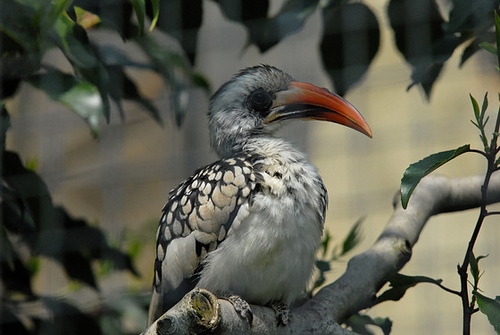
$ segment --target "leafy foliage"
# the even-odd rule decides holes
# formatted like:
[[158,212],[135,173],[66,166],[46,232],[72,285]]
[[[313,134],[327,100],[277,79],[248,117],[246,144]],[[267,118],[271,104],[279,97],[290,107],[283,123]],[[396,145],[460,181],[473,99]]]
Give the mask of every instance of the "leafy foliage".
[[[97,290],[98,286],[93,265],[95,261],[111,263],[115,270],[125,270],[138,275],[129,256],[121,251],[109,245],[103,233],[99,228],[91,226],[87,221],[71,217],[64,208],[54,205],[46,185],[36,172],[25,167],[17,154],[2,147],[1,154],[1,177],[2,181],[0,211],[1,218],[0,233],[0,277],[4,290],[2,301],[2,331],[6,333],[33,334],[76,334],[84,332],[100,335],[100,328],[95,318],[81,311],[71,304],[62,300],[37,294],[32,287],[33,276],[37,273],[40,256],[52,259],[62,267],[70,279],[87,285]],[[38,309],[55,317],[45,318],[36,313],[17,317],[18,305],[28,304],[39,304]],[[8,116],[4,109],[4,122],[8,124]],[[27,317],[34,326],[30,326],[26,321]],[[9,127],[4,127],[2,138]]]
[[464,153],[470,151],[470,145],[465,145],[456,149],[441,152],[430,155],[419,161],[410,165],[405,171],[401,183],[401,197],[403,208],[407,207],[410,198],[413,192],[423,177],[424,177],[443,165]]
[[368,69],[378,50],[380,42],[380,31],[378,22],[376,17],[369,7],[360,2],[347,3],[339,5],[334,2],[322,9],[323,21],[323,34],[320,47],[323,64],[326,71],[334,83],[337,93],[344,96],[348,89],[361,79]]
[[[420,282],[432,282],[448,292],[459,296],[462,300],[463,318],[463,334],[470,334],[471,322],[471,317],[477,310],[475,306],[476,302],[479,306],[479,310],[486,315],[496,332],[500,334],[500,305],[498,297],[494,300],[486,297],[479,293],[479,281],[483,274],[479,267],[479,261],[487,256],[474,256],[474,247],[479,235],[483,223],[486,217],[497,212],[487,212],[487,198],[489,184],[492,174],[500,169],[500,163],[498,139],[500,132],[500,107],[499,107],[494,128],[490,139],[487,135],[486,127],[489,117],[485,117],[488,106],[488,98],[486,92],[481,108],[476,99],[470,94],[475,121],[471,121],[479,131],[479,136],[483,145],[483,151],[471,149],[469,145],[465,145],[457,149],[433,154],[416,163],[410,165],[405,172],[401,184],[401,197],[403,208],[407,206],[410,196],[422,178],[447,162],[466,152],[473,152],[481,154],[487,160],[487,166],[484,181],[481,187],[481,194],[482,200],[478,219],[468,244],[463,262],[457,267],[461,285],[460,292],[442,286],[440,281],[435,281],[426,277],[409,277],[398,274],[390,282],[393,288],[386,291],[378,298],[378,302],[389,300],[399,300],[409,288]],[[489,24],[479,21],[488,0],[466,14],[457,11],[461,8],[471,9],[470,4],[463,1],[455,1],[455,7],[450,18],[450,27],[446,28],[455,31],[460,27],[476,27]],[[498,62],[497,70],[500,70],[500,18],[495,10],[494,14],[496,47],[487,42],[481,43],[480,46],[491,52],[496,53]],[[472,297],[469,297],[468,285],[472,285]],[[469,279],[468,270],[473,277],[473,283]]]
[[388,280],[390,284],[390,288],[377,297],[377,304],[386,301],[397,301],[401,299],[409,288],[413,287],[420,283],[431,283],[440,286],[443,280],[438,279],[434,279],[424,276],[410,276],[399,274],[396,274]]
[[[217,3],[225,17],[244,26],[248,34],[247,45],[255,45],[262,52],[266,52],[288,36],[299,31],[311,15],[317,11],[322,13],[323,28],[320,49],[323,66],[339,94],[343,95],[364,77],[380,46],[380,25],[379,20],[372,10],[363,1],[343,0],[286,0],[276,14],[270,16],[269,9],[270,5],[269,0],[212,0]],[[465,44],[461,60],[461,65],[480,49],[479,42],[495,42],[495,35],[490,29],[494,24],[490,13],[500,6],[500,0],[487,0],[476,3],[466,0],[453,0],[447,22],[433,0],[389,0],[388,15],[398,50],[412,68],[411,83],[408,88],[418,85],[423,89],[427,97],[430,97],[433,85],[440,76],[443,66],[457,48]],[[198,35],[203,23],[203,2],[199,0],[175,0],[160,2],[160,12],[158,27],[178,40],[192,64],[196,62],[197,52],[196,48]],[[177,17],[168,16],[172,12],[179,13]]]
[[500,296],[498,296],[494,299],[489,298],[483,295],[476,291],[474,291],[473,294],[476,298],[479,306],[480,311],[487,316],[489,321],[494,328],[496,333],[500,335]]
[[353,314],[345,323],[346,326],[351,328],[354,333],[358,334],[367,335],[371,335],[375,334],[367,326],[374,326],[380,328],[384,335],[390,334],[392,327],[392,321],[388,318],[371,318],[369,315]]
[[361,218],[353,225],[346,236],[341,243],[331,246],[332,238],[327,229],[325,232],[319,250],[320,257],[316,261],[316,266],[318,270],[318,274],[315,282],[309,293],[310,293],[315,289],[323,285],[326,279],[325,274],[331,270],[333,262],[337,261],[354,249],[358,245],[361,240],[361,226],[364,218]]
[[[5,99],[13,96],[21,82],[25,81],[44,91],[52,99],[62,103],[73,110],[87,122],[95,137],[99,133],[99,121],[102,117],[109,122],[111,110],[110,100],[115,104],[123,117],[122,101],[127,100],[138,104],[157,121],[161,122],[160,114],[156,106],[139,91],[137,83],[126,73],[128,68],[155,71],[161,74],[172,91],[172,108],[179,124],[185,111],[186,103],[179,103],[178,95],[190,95],[188,88],[193,85],[207,89],[208,85],[201,75],[192,70],[179,52],[162,47],[153,39],[143,35],[146,15],[146,0],[117,0],[104,2],[95,0],[61,0],[55,1],[39,0],[31,1],[7,0],[2,3],[0,14],[0,45],[2,53],[1,75],[2,81],[0,99]],[[149,62],[141,63],[132,61],[121,51],[106,45],[100,45],[88,31],[103,29],[108,30],[117,34],[120,39],[137,43],[149,58]],[[44,63],[43,57],[46,52],[55,48],[59,49],[72,67],[73,73],[68,73]],[[159,19],[159,0],[147,1],[151,9],[149,13],[153,20],[152,27]],[[160,54],[168,55],[168,60],[159,64]],[[133,17],[137,18],[138,24],[133,23]]]

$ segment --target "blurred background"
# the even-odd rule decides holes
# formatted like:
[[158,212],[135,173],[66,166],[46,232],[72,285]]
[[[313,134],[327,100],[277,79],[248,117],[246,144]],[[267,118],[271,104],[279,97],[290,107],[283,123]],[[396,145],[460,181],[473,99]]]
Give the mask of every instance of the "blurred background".
[[[132,102],[123,102],[124,119],[112,105],[109,125],[101,118],[98,138],[94,138],[82,118],[31,85],[23,84],[7,103],[12,125],[7,138],[7,147],[20,153],[23,162],[34,162],[35,169],[46,182],[54,203],[63,205],[71,216],[86,218],[91,224],[101,226],[112,246],[133,253],[133,262],[140,278],[124,270],[107,273],[100,278],[98,291],[81,284],[77,289],[57,262],[43,256],[33,285],[34,289],[45,294],[68,297],[85,309],[101,301],[124,304],[122,297],[126,291],[137,292],[146,302],[152,282],[156,227],[169,191],[199,167],[218,159],[209,146],[206,115],[209,95],[202,89],[191,85],[183,123],[178,127],[171,104],[171,89],[156,72],[128,68],[127,73],[136,83],[141,94],[152,101],[158,109],[163,125],[141,110],[145,108]],[[355,84],[348,87],[345,97],[363,114],[373,131],[373,140],[344,127],[318,122],[290,122],[279,133],[288,138],[304,151],[319,170],[328,189],[330,201],[326,225],[335,243],[341,242],[357,219],[364,218],[361,232],[362,240],[351,255],[364,251],[372,245],[392,214],[392,205],[404,171],[408,165],[432,153],[456,148],[467,143],[478,149],[482,148],[476,128],[470,122],[473,116],[469,93],[481,102],[485,93],[489,92],[490,107],[488,113],[493,120],[498,107],[497,96],[500,84],[495,55],[480,50],[459,67],[466,44],[458,46],[444,65],[439,77],[427,93],[420,84],[410,88],[412,70],[396,46],[387,11],[388,1],[373,0],[363,2],[376,17],[380,31],[380,44],[368,69]],[[228,19],[217,2],[205,0],[202,4],[202,22],[197,41],[195,70],[206,77],[214,91],[240,69],[261,63],[273,65],[291,74],[295,79],[336,89],[325,69],[320,49],[323,20],[321,11],[316,10],[307,17],[302,28],[286,37],[263,54],[255,44],[248,44],[248,32],[242,24]],[[455,269],[462,261],[478,215],[478,210],[435,216],[429,221],[413,251],[413,257],[400,273],[443,279],[443,284],[458,291],[460,281]],[[389,317],[393,322],[392,334],[461,334],[462,324],[461,300],[433,285],[421,284],[409,290],[401,301],[381,303],[366,312],[373,317]],[[483,227],[475,251],[475,255],[490,255],[479,263],[485,271],[480,286],[486,296],[500,295],[500,248],[498,242],[500,228],[497,217],[489,217]],[[485,161],[479,155],[467,154],[439,169],[437,173],[452,177],[482,174],[485,170]],[[137,63],[146,59],[141,49],[107,32],[89,30],[88,34],[99,43],[116,46]],[[58,49],[46,53],[43,58],[44,63],[71,71],[71,66]],[[141,322],[145,324],[145,311],[131,307],[126,318],[131,333],[140,329]],[[476,313],[472,322],[474,334],[495,334],[484,314]],[[150,34],[169,49],[182,50],[177,40],[157,29]],[[334,263],[327,279],[330,283],[343,273],[348,257]],[[286,1],[270,1],[268,15],[277,15]],[[440,1],[436,7],[446,20],[451,4]]]

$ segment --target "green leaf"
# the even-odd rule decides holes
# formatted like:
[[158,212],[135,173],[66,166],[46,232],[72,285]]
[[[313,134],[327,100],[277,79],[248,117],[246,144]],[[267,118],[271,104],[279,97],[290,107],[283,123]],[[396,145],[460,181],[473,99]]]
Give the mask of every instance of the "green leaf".
[[477,304],[478,302],[479,309],[482,313],[486,315],[490,323],[494,328],[496,333],[500,335],[500,296],[498,296],[494,299],[489,298],[483,295],[476,291],[473,291],[473,295],[477,298]]
[[401,181],[401,196],[402,206],[406,209],[410,198],[413,192],[421,180],[423,178],[444,164],[464,153],[470,151],[470,145],[468,144],[454,150],[450,150],[437,153],[430,155],[419,161],[410,165],[405,171]]
[[[193,65],[196,59],[198,35],[202,23],[203,15],[203,0],[169,0],[167,1],[159,1],[158,7],[155,14],[154,2],[146,8],[148,16],[154,21],[156,17],[156,27],[177,40],[183,49],[191,65]],[[229,0],[232,2],[237,3],[237,0]],[[257,8],[257,3],[253,5]],[[254,2],[257,0],[251,0]]]
[[[262,7],[259,18],[259,13],[254,13],[256,17],[252,18],[248,17],[243,23],[247,28],[249,32],[249,39],[248,44],[255,43],[262,53],[265,52],[277,44],[286,37],[298,32],[304,25],[307,19],[314,13],[320,2],[319,0],[286,0],[278,13],[273,17],[267,17],[268,4],[262,4]],[[253,1],[246,1],[252,5]]]
[[[6,229],[2,224],[0,227],[0,263],[4,261],[8,264],[9,267],[12,271],[14,268],[14,251],[11,243],[7,235]],[[2,199],[3,203],[4,199]]]
[[87,122],[94,136],[98,136],[99,128],[99,118],[104,115],[104,106],[103,101],[98,89],[94,85],[87,82],[80,82],[73,76],[61,72],[57,70],[52,70],[47,73],[40,74],[30,77],[27,81],[36,87],[44,91],[51,99],[62,103],[74,111]]
[[391,26],[394,31],[395,42],[398,49],[412,68],[412,72],[411,76],[412,82],[408,89],[418,84],[424,91],[429,100],[433,85],[439,76],[444,64],[453,53],[455,49],[459,44],[459,39],[453,32],[447,31],[443,28],[446,23],[436,5],[434,0],[419,0],[417,6],[415,0],[390,0],[388,7],[388,13]]
[[145,1],[143,0],[129,0],[131,1],[138,20],[139,26],[139,34],[142,35],[144,31],[144,27],[145,11],[146,13],[145,6]]
[[469,94],[471,101],[471,102],[473,106],[474,114],[477,121],[480,117],[480,111],[478,103],[476,99],[470,94]]
[[156,70],[163,78],[170,88],[170,99],[175,118],[177,125],[181,124],[185,115],[190,93],[189,81],[208,92],[209,88],[207,83],[200,74],[193,71],[191,67],[182,55],[172,50],[162,48],[154,39],[147,35],[144,35],[136,39],[136,41],[154,65]]
[[153,31],[156,26],[157,22],[158,22],[159,14],[160,0],[150,0],[152,7],[152,15],[151,24],[149,30],[152,31]]
[[477,283],[479,279],[479,275],[480,271],[479,268],[478,261],[472,252],[469,257],[470,270],[475,282]]
[[5,147],[7,132],[11,125],[10,117],[4,104],[3,101],[0,101],[0,153],[4,151]]
[[485,31],[475,36],[473,40],[468,43],[462,54],[460,62],[458,67],[462,67],[465,62],[478,51],[483,50],[482,43],[487,43],[491,44],[495,40],[495,36],[494,32],[489,31]]
[[340,256],[344,255],[354,248],[357,244],[358,245],[361,239],[361,225],[364,220],[364,218],[360,218],[353,226],[344,240],[342,246],[342,250]]
[[104,106],[101,95],[100,95],[98,90],[93,84],[82,82],[73,87],[62,95],[58,100],[73,110],[86,121],[90,128],[94,137],[98,137],[99,127],[99,117],[104,115]]
[[497,48],[493,45],[487,42],[484,42],[479,44],[480,47],[489,52],[496,55],[497,53]]
[[473,108],[475,118],[477,122],[470,121],[478,128],[480,132],[479,136],[483,144],[485,152],[489,152],[490,148],[487,137],[485,132],[485,128],[487,123],[489,119],[489,115],[485,120],[484,118],[488,105],[488,100],[487,96],[488,94],[486,91],[483,101],[482,106],[480,111],[477,100],[470,94],[469,94]]
[[4,261],[0,262],[0,281],[2,284],[2,288],[5,292],[9,292],[11,295],[13,292],[20,293],[27,296],[33,295],[33,291],[31,285],[31,280],[32,276],[29,270],[21,260],[17,254],[18,253],[14,253],[13,262],[13,267],[5,266]]
[[325,257],[331,240],[331,236],[328,229],[327,231],[326,228],[324,234],[322,241],[321,240],[320,250],[322,254],[322,257]]
[[[78,7],[99,17],[101,21],[101,26],[112,29],[119,33],[124,40],[138,36],[138,27],[133,23],[132,14],[135,12],[131,0],[115,0],[111,1],[93,0],[74,0],[71,6]],[[75,13],[68,12],[68,15],[74,20],[76,20]]]
[[159,111],[150,100],[141,95],[136,85],[125,72],[123,67],[119,66],[106,66],[111,81],[115,84],[109,88],[109,93],[119,108],[122,114],[121,100],[124,99],[134,101],[142,105],[155,120],[161,125],[162,121]]
[[362,2],[343,3],[331,2],[333,4],[322,9],[323,32],[320,46],[323,65],[332,82],[334,83],[335,89],[338,94],[343,95],[357,82],[363,77],[378,51],[380,44],[380,30],[377,18],[371,9]]
[[[12,190],[12,194],[16,196],[15,200],[20,202],[18,207],[23,206],[16,210],[18,219],[23,221],[22,228],[27,230],[31,227],[38,230],[43,228],[50,227],[53,220],[53,206],[51,197],[47,186],[38,174],[33,171],[26,169],[17,153],[9,151],[4,151],[2,158],[2,176],[9,187],[7,188]],[[24,232],[24,235],[28,243],[33,244],[32,237]]]
[[390,334],[392,327],[392,321],[388,318],[384,318],[376,317],[378,318],[373,318],[368,315],[364,314],[363,315],[359,314],[353,314],[345,323],[345,325],[351,328],[354,333],[364,335],[371,335],[375,334],[366,326],[374,326],[379,327],[382,331],[384,335]]
[[377,297],[376,304],[386,301],[392,300],[393,301],[399,301],[404,295],[408,289],[415,286],[420,283],[430,283],[440,285],[442,281],[441,279],[434,279],[424,276],[408,276],[400,274],[396,274],[389,280],[391,288],[387,290]]
[[56,298],[48,296],[40,297],[43,312],[44,311],[52,317],[48,318],[40,318],[37,322],[37,328],[40,334],[88,334],[101,335],[102,333],[99,324],[99,318],[90,313],[85,313],[71,303],[60,298]]
[[499,67],[496,68],[499,68],[500,66],[500,17],[497,12],[497,11],[494,12],[495,16],[495,30],[496,34],[497,52],[497,58]]

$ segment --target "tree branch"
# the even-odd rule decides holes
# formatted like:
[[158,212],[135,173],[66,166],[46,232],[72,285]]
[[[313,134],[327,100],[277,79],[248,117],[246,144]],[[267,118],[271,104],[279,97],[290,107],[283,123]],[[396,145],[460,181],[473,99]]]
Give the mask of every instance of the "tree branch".
[[[251,306],[255,316],[251,328],[246,321],[238,316],[230,304],[226,301],[217,299],[208,291],[196,289],[187,294],[182,301],[164,314],[146,331],[143,335],[164,334],[194,334],[209,330],[217,334],[353,334],[340,326],[349,316],[374,304],[377,292],[386,282],[389,277],[400,270],[410,260],[413,247],[416,243],[424,226],[430,217],[437,214],[464,210],[479,207],[481,203],[481,186],[484,176],[451,179],[441,176],[432,175],[423,179],[415,191],[406,210],[402,209],[398,193],[394,200],[394,213],[385,228],[371,248],[351,259],[344,274],[334,282],[324,287],[311,299],[301,306],[291,311],[289,325],[277,327],[273,309],[260,306]],[[492,175],[487,199],[489,203],[500,202],[500,171]],[[206,295],[208,303],[200,305],[191,302],[199,300],[198,294]],[[199,311],[200,306],[208,307],[203,312]]]

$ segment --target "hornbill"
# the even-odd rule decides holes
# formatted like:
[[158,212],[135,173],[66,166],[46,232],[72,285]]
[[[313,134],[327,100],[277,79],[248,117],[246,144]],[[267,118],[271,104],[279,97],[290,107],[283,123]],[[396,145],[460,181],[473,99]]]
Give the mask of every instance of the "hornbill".
[[321,239],[327,204],[327,191],[317,170],[300,151],[287,141],[272,135],[285,119],[311,119],[335,122],[349,127],[371,137],[371,130],[361,115],[349,102],[325,89],[311,84],[294,81],[292,77],[275,67],[267,65],[245,68],[219,88],[210,101],[208,116],[211,145],[221,159],[200,169],[171,191],[157,230],[156,254],[153,290],[148,319],[149,325],[179,301],[184,295],[196,286],[204,288],[233,303],[236,310],[251,323],[252,313],[248,304],[269,305],[275,309],[279,323],[287,323],[287,308],[304,294],[308,282],[311,278],[315,262],[315,255]]

